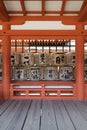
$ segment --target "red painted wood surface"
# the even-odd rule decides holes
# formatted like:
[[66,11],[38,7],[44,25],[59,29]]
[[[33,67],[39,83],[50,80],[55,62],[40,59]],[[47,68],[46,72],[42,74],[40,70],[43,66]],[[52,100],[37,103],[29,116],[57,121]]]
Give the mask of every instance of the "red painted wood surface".
[[[10,53],[11,47],[11,43],[10,36],[2,36],[3,49],[2,54],[3,63],[2,68],[3,72],[2,70],[3,75],[2,73],[3,76],[2,81],[3,89],[2,87],[3,93],[3,98],[5,99],[9,99],[10,93],[10,72],[11,68],[10,65],[10,55],[11,51]],[[2,28],[5,30],[10,29],[10,26],[8,25],[6,25]]]

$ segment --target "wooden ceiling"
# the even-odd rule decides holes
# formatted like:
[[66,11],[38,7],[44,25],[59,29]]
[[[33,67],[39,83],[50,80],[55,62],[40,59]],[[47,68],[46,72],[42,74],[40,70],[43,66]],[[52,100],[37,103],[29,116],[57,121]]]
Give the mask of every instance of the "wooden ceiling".
[[62,17],[60,16],[65,17],[67,16],[74,17],[74,16],[79,19],[78,20],[79,22],[83,22],[87,21],[87,0],[0,0],[0,20],[4,22],[9,21],[11,20],[9,19],[16,16],[18,17],[22,16],[20,17],[30,17],[32,16],[37,22],[37,18],[43,17],[47,17],[48,20],[50,20],[48,19],[54,16],[58,18]]

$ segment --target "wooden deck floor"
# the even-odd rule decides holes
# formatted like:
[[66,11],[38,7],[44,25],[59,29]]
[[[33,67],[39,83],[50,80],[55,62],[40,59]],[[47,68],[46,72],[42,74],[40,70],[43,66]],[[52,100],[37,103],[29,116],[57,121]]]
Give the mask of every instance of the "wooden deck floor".
[[21,101],[14,100],[10,101],[9,100],[7,101],[0,101],[0,130],[87,130],[87,101],[33,101],[35,100],[31,101],[27,100]]

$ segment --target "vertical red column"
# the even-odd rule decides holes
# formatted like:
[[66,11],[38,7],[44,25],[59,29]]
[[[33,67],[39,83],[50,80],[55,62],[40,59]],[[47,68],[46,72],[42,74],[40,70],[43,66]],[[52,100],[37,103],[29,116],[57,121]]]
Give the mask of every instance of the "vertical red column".
[[6,30],[10,30],[10,25],[6,24],[4,24],[3,27],[4,35],[2,37],[3,49],[2,53],[2,57],[3,61],[2,68],[3,72],[2,70],[3,79],[2,77],[3,91],[3,98],[5,99],[9,99],[10,95],[10,67],[11,69],[10,64],[10,57],[11,45],[11,41],[10,36],[6,35]]
[[77,36],[76,43],[76,82],[77,92],[77,96],[79,100],[84,100],[85,96],[84,80],[84,37],[82,36]]

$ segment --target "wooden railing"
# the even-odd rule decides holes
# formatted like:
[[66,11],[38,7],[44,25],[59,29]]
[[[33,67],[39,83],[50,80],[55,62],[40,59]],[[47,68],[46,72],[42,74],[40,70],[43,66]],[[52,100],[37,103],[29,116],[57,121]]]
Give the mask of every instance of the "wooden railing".
[[63,82],[61,85],[61,81],[59,84],[59,82],[57,83],[56,81],[50,82],[44,82],[44,83],[37,81],[38,82],[33,82],[31,81],[30,83],[26,82],[22,83],[23,82],[19,82],[11,83],[10,92],[10,98],[13,99],[49,99],[47,100],[52,99],[50,100],[57,99],[67,99],[71,100],[72,99],[76,99],[76,88],[74,83],[72,82]]

